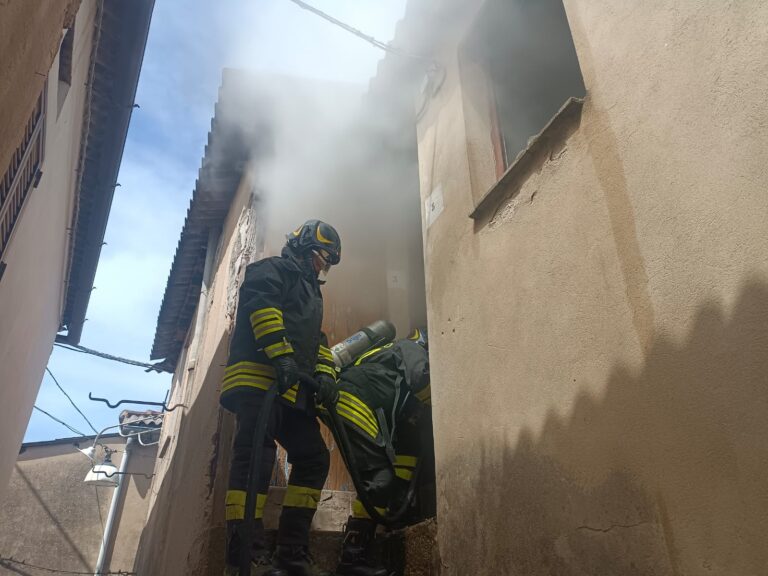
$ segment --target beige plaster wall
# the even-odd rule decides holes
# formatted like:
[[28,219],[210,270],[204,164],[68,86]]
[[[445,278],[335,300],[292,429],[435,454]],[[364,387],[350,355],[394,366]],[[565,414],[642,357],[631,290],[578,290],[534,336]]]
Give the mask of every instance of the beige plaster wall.
[[169,403],[186,405],[167,415],[162,435],[151,504],[142,537],[136,568],[139,573],[148,575],[207,574],[210,569],[209,562],[223,562],[223,552],[215,556],[210,550],[211,543],[217,544],[210,532],[215,524],[223,525],[223,506],[226,477],[226,463],[219,460],[225,456],[231,441],[232,422],[219,407],[219,387],[227,357],[229,321],[227,317],[227,301],[230,262],[236,239],[234,231],[243,208],[249,204],[250,186],[247,178],[241,183],[220,236],[213,272],[213,281],[204,299],[205,313],[198,336],[194,338],[194,325],[190,330],[186,347],[177,365]]
[[69,240],[66,228],[70,225],[80,141],[96,1],[84,0],[77,15],[73,53],[72,83],[61,110],[57,116],[58,56],[51,66],[47,87],[48,111],[46,123],[46,141],[43,174],[38,186],[29,194],[4,258],[7,267],[0,283],[0,420],[2,427],[0,438],[0,498],[10,475],[26,428],[61,317],[66,254]]
[[519,191],[479,224],[468,218],[478,198],[472,186],[489,180],[489,148],[479,135],[472,86],[462,86],[457,48],[461,35],[446,41],[436,54],[447,67],[447,80],[418,126],[422,200],[440,186],[446,209],[426,231],[425,251],[430,329],[442,574],[555,574],[754,575],[766,573],[768,551],[763,542],[768,528],[768,389],[765,385],[768,365],[768,171],[766,165],[768,126],[768,5],[757,3],[565,1],[588,94],[579,127],[527,178]]
[[[76,451],[78,447],[74,441],[47,446],[35,446],[25,449],[16,462],[4,499],[0,505],[0,557],[14,559],[45,568],[83,572],[93,571],[97,561],[105,523],[114,492],[113,488],[88,486],[83,481],[90,466],[87,459]],[[115,532],[108,557],[107,570],[131,572],[140,532],[146,516],[151,479],[141,475],[124,477],[127,483],[119,506]],[[157,447],[140,447],[137,443],[133,448],[127,472],[152,475]],[[43,574],[40,570],[0,562],[0,574]],[[104,443],[111,448],[123,451],[125,446],[123,439],[111,438]],[[124,453],[113,455],[113,463],[119,467]],[[90,441],[80,441],[79,448],[89,446]]]

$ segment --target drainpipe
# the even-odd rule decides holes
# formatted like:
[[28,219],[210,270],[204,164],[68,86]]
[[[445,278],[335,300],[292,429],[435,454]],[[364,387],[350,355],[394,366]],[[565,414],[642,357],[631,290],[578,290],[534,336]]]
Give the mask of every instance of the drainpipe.
[[125,475],[135,439],[132,436],[127,438],[124,454],[119,469],[118,482],[113,495],[105,526],[94,576],[100,576],[103,572],[107,557],[107,551],[112,538],[112,533],[116,520],[118,507],[121,500],[124,485]]

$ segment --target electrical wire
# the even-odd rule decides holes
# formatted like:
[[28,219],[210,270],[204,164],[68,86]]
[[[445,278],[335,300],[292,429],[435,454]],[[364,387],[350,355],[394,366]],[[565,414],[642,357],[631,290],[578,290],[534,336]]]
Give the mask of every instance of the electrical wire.
[[94,488],[97,504],[97,508],[99,515],[101,525],[102,529],[102,534],[105,530],[105,527],[102,513],[100,499],[98,490],[98,486],[94,486]]
[[426,58],[409,53],[377,39],[335,18],[315,7],[308,4],[302,0],[289,0],[289,1],[306,10],[341,28],[374,46],[387,52],[414,59],[428,61]]
[[86,437],[85,434],[49,413],[35,405],[34,404],[33,408],[44,414],[53,420],[69,429],[72,432],[80,436]]
[[[4,565],[10,568],[8,564],[32,568],[50,573],[66,574],[73,575],[84,575],[93,576],[93,571],[86,572],[62,570],[38,565],[32,564],[23,560],[18,560],[12,557],[0,556],[0,566]],[[132,576],[137,574],[136,572],[120,571],[101,572],[100,574],[105,576],[112,575]]]
[[118,362],[129,365],[146,368],[149,371],[153,371],[162,372],[163,370],[156,364],[152,364],[129,359],[102,352],[79,345],[72,345],[55,342],[54,345],[61,348],[72,351],[91,355],[105,359]]
[[48,367],[46,367],[46,370],[53,380],[56,385],[69,401],[75,409],[82,417],[88,424],[95,434],[98,434],[98,432],[94,426],[81,410],[75,403],[69,395],[63,388]]

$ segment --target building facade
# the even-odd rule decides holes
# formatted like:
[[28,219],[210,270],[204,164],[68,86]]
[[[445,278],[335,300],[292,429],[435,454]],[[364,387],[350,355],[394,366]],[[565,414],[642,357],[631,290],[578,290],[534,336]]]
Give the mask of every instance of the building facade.
[[[361,128],[375,144],[320,158],[333,167],[338,180],[322,179],[324,202],[314,214],[340,226],[345,245],[361,250],[339,267],[339,284],[328,284],[329,332],[338,340],[365,320],[407,313],[397,326],[423,321],[418,302],[427,300],[437,478],[438,571],[444,575],[489,574],[611,574],[674,575],[712,573],[751,576],[763,573],[768,560],[762,541],[768,528],[766,388],[768,305],[768,173],[766,166],[768,7],[751,3],[464,0],[412,0],[393,40],[398,52],[385,57],[370,87]],[[188,405],[167,433],[167,457],[159,466],[160,494],[196,503],[196,508],[174,516],[155,503],[150,534],[169,534],[145,560],[158,573],[205,573],[224,535],[216,503],[222,500],[230,428],[216,405],[239,275],[247,262],[270,252],[260,180],[266,166],[232,139],[234,154],[215,154],[223,139],[212,137],[166,292],[153,353],[175,369],[173,398]],[[291,157],[298,184],[318,174]],[[336,330],[338,310],[351,320]],[[237,173],[220,158],[242,162]],[[423,253],[423,272],[412,255]]]
[[[47,570],[87,573],[95,571],[106,522],[116,488],[92,486],[83,482],[92,464],[78,450],[89,446],[94,437],[80,437],[23,444],[6,491],[6,497],[0,506],[0,574],[43,574]],[[105,572],[133,572],[134,561],[149,502],[151,481],[158,446],[144,446],[134,443],[126,470],[125,483],[115,516],[113,533],[106,551]],[[103,444],[118,453],[112,457],[114,465],[119,467],[124,456],[126,440],[115,434],[101,437]]]
[[0,499],[14,465],[55,338],[72,345],[79,342],[104,235],[131,112],[153,5],[151,0],[127,4],[116,0],[49,3],[14,1],[0,5],[0,171],[0,352],[0,422]]
[[768,566],[764,537],[768,524],[768,497],[763,480],[768,462],[765,373],[768,308],[768,172],[765,165],[768,118],[763,96],[768,88],[768,7],[759,3],[522,1],[490,0],[483,2],[413,2],[393,44],[436,61],[441,73],[426,73],[417,135],[423,219],[438,493],[438,537],[443,574],[705,574],[756,575]]

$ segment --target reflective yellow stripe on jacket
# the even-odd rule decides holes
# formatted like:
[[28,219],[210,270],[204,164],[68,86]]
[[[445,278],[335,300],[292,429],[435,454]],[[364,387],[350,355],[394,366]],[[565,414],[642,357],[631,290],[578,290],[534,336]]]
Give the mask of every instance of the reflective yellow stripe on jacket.
[[295,404],[296,403],[299,386],[300,385],[297,384],[288,389],[281,397]]
[[327,346],[320,345],[318,351],[318,360],[326,360],[331,363],[335,363],[334,362],[333,356],[330,348],[326,347]]
[[283,340],[271,345],[265,347],[264,351],[269,358],[272,359],[282,355],[295,353],[292,346],[287,340],[283,339]]
[[261,389],[267,391],[275,380],[275,372],[273,367],[268,365],[254,362],[242,361],[225,368],[224,377],[222,384],[222,393],[237,387],[248,387]]
[[339,394],[339,400],[335,407],[338,414],[352,423],[365,432],[373,438],[377,437],[379,433],[379,426],[374,414],[369,407],[356,396],[346,391],[342,390]]
[[355,361],[354,365],[357,366],[359,365],[366,359],[381,351],[389,348],[393,346],[393,343],[390,343],[384,346],[370,350],[362,355]]
[[283,316],[282,311],[276,308],[265,308],[254,311],[250,316],[251,326],[255,337],[257,341],[267,335],[284,329]]
[[315,375],[320,373],[325,374],[331,377],[335,380],[337,379],[336,367],[331,350],[327,347],[323,345],[320,345],[318,350],[317,361],[315,368]]
[[336,379],[336,373],[335,369],[331,367],[324,364],[318,363],[315,368],[315,373],[323,373],[327,374],[335,379]]

